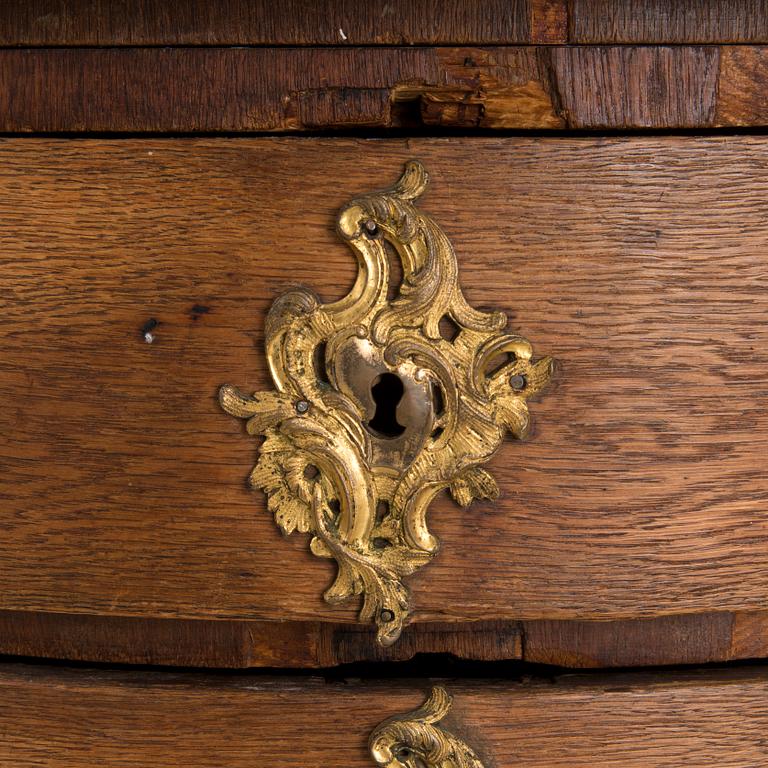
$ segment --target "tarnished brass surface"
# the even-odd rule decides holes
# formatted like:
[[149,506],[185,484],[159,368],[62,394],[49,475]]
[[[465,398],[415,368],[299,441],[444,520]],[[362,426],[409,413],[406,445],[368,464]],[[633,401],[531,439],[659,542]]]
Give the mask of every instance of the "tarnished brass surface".
[[471,748],[463,741],[437,725],[449,711],[452,699],[444,688],[437,686],[432,691],[425,703],[418,709],[406,714],[389,718],[376,727],[369,739],[369,748],[376,765],[386,768],[483,768],[483,764]]
[[[409,593],[402,580],[434,557],[439,544],[426,525],[427,508],[436,494],[447,487],[458,504],[466,507],[476,498],[496,499],[500,490],[492,476],[481,467],[498,449],[507,430],[517,439],[525,436],[530,425],[526,399],[541,390],[551,377],[551,358],[533,361],[531,344],[522,337],[501,332],[508,322],[503,312],[483,313],[468,305],[459,287],[457,263],[451,244],[437,224],[413,205],[429,181],[422,163],[410,161],[398,182],[390,189],[353,199],[338,215],[338,231],[357,256],[360,269],[351,293],[335,303],[322,304],[309,288],[294,289],[276,299],[266,320],[266,353],[276,390],[245,395],[229,385],[220,389],[220,403],[227,413],[247,420],[247,432],[265,437],[249,482],[266,493],[277,524],[286,534],[296,530],[312,534],[311,552],[338,561],[338,577],[324,595],[328,602],[340,602],[362,592],[361,620],[376,620],[378,641],[386,646],[397,640],[409,612]],[[390,276],[389,248],[394,250],[402,263],[403,278],[396,297],[387,299]]]

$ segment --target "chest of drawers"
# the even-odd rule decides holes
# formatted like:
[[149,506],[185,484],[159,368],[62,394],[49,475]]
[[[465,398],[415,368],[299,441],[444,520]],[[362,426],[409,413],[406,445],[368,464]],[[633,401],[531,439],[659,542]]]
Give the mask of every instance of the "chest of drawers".
[[[9,706],[0,715],[1,764],[34,765],[440,765],[764,765],[764,669],[726,664],[765,658],[768,649],[767,384],[768,151],[763,90],[768,14],[759,4],[539,2],[362,6],[232,3],[49,8],[42,1],[0,8],[0,132],[0,401],[0,651],[8,657],[0,678]],[[390,716],[409,731],[390,755],[366,740]],[[448,734],[444,754],[421,751],[415,734]],[[450,711],[440,705],[418,709],[433,687],[455,697]],[[610,669],[663,666],[666,671],[622,673]]]

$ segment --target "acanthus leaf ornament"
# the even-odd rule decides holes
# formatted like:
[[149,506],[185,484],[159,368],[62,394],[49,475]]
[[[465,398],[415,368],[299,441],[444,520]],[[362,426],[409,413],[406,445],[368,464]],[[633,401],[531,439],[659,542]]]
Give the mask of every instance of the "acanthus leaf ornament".
[[436,686],[422,706],[411,712],[389,718],[377,726],[369,737],[369,751],[376,765],[386,768],[484,768],[474,750],[463,741],[439,725],[450,709],[452,700],[444,687]]
[[[309,288],[296,288],[275,299],[265,323],[266,354],[275,389],[246,396],[228,384],[220,388],[219,399],[225,412],[246,420],[248,434],[265,436],[249,484],[264,491],[278,527],[287,535],[295,530],[311,534],[311,552],[337,560],[338,575],[323,597],[332,604],[362,593],[361,621],[376,621],[378,642],[387,646],[397,639],[408,616],[410,596],[403,579],[432,560],[439,544],[428,528],[425,515],[433,498],[446,487],[459,505],[466,507],[476,498],[496,499],[500,491],[493,477],[482,467],[500,446],[506,432],[523,439],[529,428],[527,398],[539,392],[551,378],[551,358],[534,361],[529,341],[502,331],[508,321],[502,312],[485,313],[472,308],[461,293],[454,249],[439,226],[413,204],[427,186],[428,176],[421,162],[411,160],[393,188],[353,199],[338,216],[338,231],[357,256],[360,272],[349,294],[335,303],[323,304]],[[388,300],[390,247],[402,262],[403,278],[396,298]],[[457,332],[449,340],[441,334],[441,320]]]

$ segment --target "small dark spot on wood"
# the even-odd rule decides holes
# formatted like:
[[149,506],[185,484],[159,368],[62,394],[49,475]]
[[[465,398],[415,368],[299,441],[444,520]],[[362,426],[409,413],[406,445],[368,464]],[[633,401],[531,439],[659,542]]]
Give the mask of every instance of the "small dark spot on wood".
[[466,57],[464,60],[464,66],[467,67],[475,67],[477,66],[475,61],[470,57]]
[[149,318],[143,325],[140,330],[140,336],[143,341],[147,343],[152,343],[154,340],[153,330],[159,325],[159,321],[154,318]]
[[190,312],[192,319],[196,321],[202,315],[210,313],[211,309],[210,307],[205,305],[199,304],[194,304],[191,309]]

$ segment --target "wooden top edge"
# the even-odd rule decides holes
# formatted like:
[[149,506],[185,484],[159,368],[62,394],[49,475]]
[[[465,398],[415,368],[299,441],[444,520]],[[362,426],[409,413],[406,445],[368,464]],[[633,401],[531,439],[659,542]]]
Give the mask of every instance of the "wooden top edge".
[[538,46],[499,47],[261,48],[84,48],[0,49],[0,133],[197,133],[374,132],[459,131],[675,130],[758,127],[768,125],[768,105],[764,97],[768,68],[768,49],[762,46]]
[[0,7],[0,44],[7,45],[230,45],[279,44],[302,45],[367,45],[418,44],[452,41],[460,43],[483,42],[537,42],[566,39],[566,0],[482,0],[465,9],[462,3],[444,3],[433,0],[390,0],[383,9],[379,3],[287,0],[277,3],[261,0],[190,0],[171,2],[160,0],[131,0],[127,2],[94,4],[85,0],[63,4],[42,0],[11,0]]
[[119,3],[96,3],[85,0],[63,3],[52,0],[9,0],[0,5],[0,46],[62,45],[130,46],[135,45],[319,45],[536,44],[594,42],[675,44],[707,42],[711,43],[768,42],[768,10],[760,0],[734,0],[725,4],[702,0],[679,3],[657,0],[639,3],[628,0],[488,0],[442,3],[435,0],[390,0],[383,9],[379,3],[323,0],[309,4],[298,0],[271,3],[267,0],[191,0],[168,2],[161,0],[129,0]]

